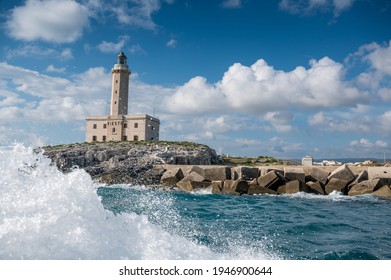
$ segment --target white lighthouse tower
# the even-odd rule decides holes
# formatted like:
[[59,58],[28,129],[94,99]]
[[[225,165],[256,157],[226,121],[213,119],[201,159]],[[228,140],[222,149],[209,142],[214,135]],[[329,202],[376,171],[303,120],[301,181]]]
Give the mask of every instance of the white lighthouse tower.
[[88,116],[86,119],[86,142],[124,141],[137,141],[144,140],[146,141],[159,140],[159,134],[160,122],[157,118],[144,114],[138,114],[128,115],[129,95],[129,79],[131,72],[127,64],[127,58],[122,51],[117,57],[117,62],[112,69],[112,86],[110,108],[110,116]]

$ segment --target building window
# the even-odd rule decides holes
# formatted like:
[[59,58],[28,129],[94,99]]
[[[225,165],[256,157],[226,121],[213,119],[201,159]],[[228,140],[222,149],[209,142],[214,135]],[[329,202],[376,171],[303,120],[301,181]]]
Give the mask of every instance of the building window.
[[107,125],[105,124],[103,124],[103,128],[106,129],[107,127]]
[[117,94],[117,90],[115,90],[115,94]]
[[127,136],[125,134],[123,137],[122,135],[122,140],[125,141],[127,141]]
[[106,136],[103,136],[102,139],[104,141],[106,141]]
[[118,83],[118,80],[115,80],[115,83]]
[[93,124],[93,129],[97,129],[97,124]]
[[134,123],[134,128],[138,128],[138,123]]
[[112,129],[112,133],[115,133],[116,131],[114,126]]
[[127,128],[127,123],[124,123],[123,126],[125,128]]
[[97,141],[97,136],[92,136],[92,140],[93,142]]
[[136,135],[134,135],[133,139],[134,141],[138,141],[138,136]]
[[151,126],[151,130],[154,130],[154,128],[155,127]]

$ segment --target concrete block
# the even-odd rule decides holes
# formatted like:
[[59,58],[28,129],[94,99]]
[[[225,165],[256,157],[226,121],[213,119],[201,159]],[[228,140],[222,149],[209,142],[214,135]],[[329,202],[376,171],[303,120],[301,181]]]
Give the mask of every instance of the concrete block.
[[284,170],[284,177],[289,181],[299,180],[300,181],[304,183],[305,183],[305,173],[303,168],[295,167],[285,167]]
[[349,181],[345,180],[338,179],[336,178],[332,178],[327,184],[325,187],[325,194],[327,195],[334,191],[345,193],[345,187],[348,185]]
[[324,185],[327,183],[328,177],[330,173],[330,172],[327,171],[321,168],[317,167],[313,167],[311,168],[310,169],[309,176],[311,181],[318,181]]
[[366,194],[373,193],[374,189],[374,185],[370,184],[368,180],[367,181],[363,181],[359,183],[358,183],[351,187],[348,193],[349,196],[360,195]]
[[247,193],[247,194],[251,195],[264,194],[277,194],[277,192],[271,189],[259,186],[258,184],[254,184],[250,183],[249,186]]
[[162,185],[166,186],[175,187],[177,183],[178,182],[184,178],[183,172],[182,172],[181,168],[173,168],[168,170],[162,175],[162,176],[160,181]]
[[212,181],[211,184],[212,190],[212,194],[222,194],[223,185],[224,181],[222,180],[218,180],[220,181]]
[[259,169],[255,167],[238,166],[236,167],[232,167],[231,170],[231,179],[237,180],[238,179],[251,180],[258,177],[259,171]]
[[278,187],[282,185],[286,182],[285,178],[281,176],[278,172],[274,171],[270,171],[265,175],[258,177],[257,182],[259,186],[272,189],[275,191],[277,191]]
[[309,186],[302,182],[298,180],[294,180],[286,183],[286,184],[279,187],[278,188],[277,193],[280,194],[291,194],[301,192],[311,193],[312,191],[312,190]]
[[210,168],[205,168],[203,174],[204,172],[204,178],[209,181],[217,181],[221,180],[223,181],[227,179],[231,179],[231,172],[230,168],[226,167],[214,167]]
[[318,181],[314,182],[310,181],[312,182],[307,182],[307,185],[311,188],[313,193],[318,194],[325,195],[325,189],[323,185]]
[[236,185],[235,189],[235,193],[236,192],[240,194],[247,194],[249,187],[249,182],[245,180],[243,180],[239,179],[235,181],[234,185]]
[[345,164],[344,164],[333,171],[331,173],[328,177],[328,180],[330,180],[334,178],[347,181],[350,182],[354,180],[355,178],[355,176],[348,166]]
[[368,178],[371,179],[382,179],[384,183],[390,185],[391,183],[391,167],[368,167]]
[[372,195],[382,197],[391,199],[391,190],[390,186],[386,185],[384,186],[372,193]]
[[225,194],[240,195],[240,193],[238,192],[236,192],[236,186],[235,181],[237,180],[225,180],[223,184],[222,193]]

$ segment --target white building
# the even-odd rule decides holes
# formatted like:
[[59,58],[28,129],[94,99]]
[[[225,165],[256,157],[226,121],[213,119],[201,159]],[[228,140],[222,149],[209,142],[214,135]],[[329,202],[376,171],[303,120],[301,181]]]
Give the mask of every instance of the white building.
[[112,69],[112,86],[110,110],[110,116],[88,116],[86,119],[86,142],[122,141],[132,141],[147,140],[145,141],[159,140],[159,136],[160,120],[154,117],[144,114],[138,114],[128,115],[129,77],[131,73],[127,64],[127,58],[122,51],[117,58],[117,62]]
[[308,156],[303,157],[302,160],[302,165],[305,166],[313,166],[313,160],[312,156],[306,155]]

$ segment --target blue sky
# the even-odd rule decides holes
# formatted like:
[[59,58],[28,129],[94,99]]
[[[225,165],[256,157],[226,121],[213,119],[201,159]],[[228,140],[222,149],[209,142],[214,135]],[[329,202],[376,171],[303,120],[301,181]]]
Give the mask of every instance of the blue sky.
[[108,115],[111,80],[110,71],[120,51],[125,51],[131,71],[129,113],[153,114],[161,120],[161,140],[190,141],[207,144],[218,152],[244,156],[270,155],[280,158],[299,158],[308,154],[318,158],[363,157],[391,157],[391,1],[347,0],[276,0],[272,1],[240,0],[193,1],[187,0],[88,0],[82,1],[60,0],[46,0],[8,1],[0,0],[0,143],[7,145],[15,141],[35,146],[79,142],[84,142],[86,115]]

